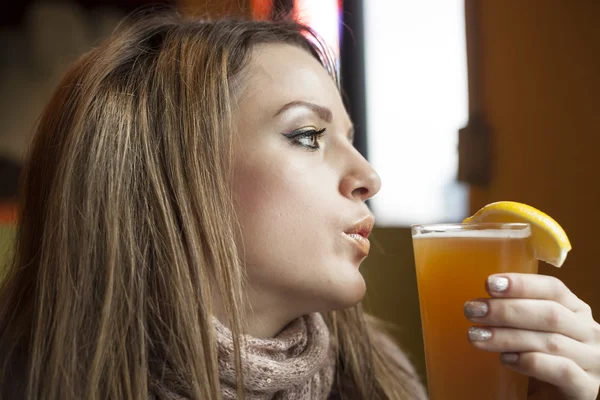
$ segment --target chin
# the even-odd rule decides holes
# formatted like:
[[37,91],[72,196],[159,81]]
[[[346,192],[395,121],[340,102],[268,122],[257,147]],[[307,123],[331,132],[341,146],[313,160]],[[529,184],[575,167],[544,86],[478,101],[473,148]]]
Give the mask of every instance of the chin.
[[366,284],[361,274],[357,270],[355,275],[344,280],[335,282],[330,289],[327,297],[331,299],[331,306],[328,310],[336,310],[349,308],[354,306],[361,302],[365,296],[366,292]]

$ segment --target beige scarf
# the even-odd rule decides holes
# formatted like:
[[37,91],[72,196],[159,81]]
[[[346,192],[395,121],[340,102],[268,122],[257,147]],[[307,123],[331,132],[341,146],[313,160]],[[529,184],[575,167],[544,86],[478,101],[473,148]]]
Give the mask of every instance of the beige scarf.
[[[295,320],[273,339],[259,339],[248,336],[244,337],[245,344],[242,351],[243,363],[244,388],[247,400],[280,399],[291,399],[314,400],[327,399],[332,387],[335,368],[335,358],[330,346],[330,333],[320,313],[313,313]],[[217,335],[220,377],[223,399],[236,399],[236,379],[232,335],[230,330],[214,318]]]

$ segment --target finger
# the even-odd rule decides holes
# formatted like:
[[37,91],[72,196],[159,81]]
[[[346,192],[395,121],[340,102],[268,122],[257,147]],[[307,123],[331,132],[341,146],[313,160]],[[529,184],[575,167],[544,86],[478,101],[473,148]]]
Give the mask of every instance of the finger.
[[591,307],[581,300],[560,280],[554,277],[542,275],[530,274],[506,273],[507,274],[492,275],[488,277],[487,286],[487,290],[492,297],[497,297],[524,298],[556,301],[572,311],[578,313],[585,313],[591,315]]
[[469,329],[468,336],[474,347],[487,351],[494,352],[507,352],[511,353],[532,352],[539,352],[567,358],[576,362],[582,369],[587,370],[596,368],[600,359],[600,350],[594,347],[589,346],[560,334],[505,328],[477,327],[473,327]]
[[464,311],[467,318],[478,324],[497,327],[504,327],[561,334],[582,342],[593,342],[594,330],[590,321],[584,320],[562,305],[554,301],[546,300],[518,299],[481,299],[465,303]]
[[501,356],[501,362],[508,368],[552,384],[560,388],[564,395],[570,399],[595,399],[598,394],[598,386],[594,379],[572,360],[562,357],[539,352],[527,352],[523,353],[503,353]]

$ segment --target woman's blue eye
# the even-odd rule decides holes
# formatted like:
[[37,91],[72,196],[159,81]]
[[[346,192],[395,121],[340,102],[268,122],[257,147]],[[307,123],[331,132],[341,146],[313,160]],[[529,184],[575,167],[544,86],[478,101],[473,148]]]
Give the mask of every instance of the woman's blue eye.
[[288,138],[292,144],[303,147],[310,150],[318,150],[320,147],[318,138],[321,138],[326,130],[325,128],[319,130],[312,128],[304,128],[283,135]]

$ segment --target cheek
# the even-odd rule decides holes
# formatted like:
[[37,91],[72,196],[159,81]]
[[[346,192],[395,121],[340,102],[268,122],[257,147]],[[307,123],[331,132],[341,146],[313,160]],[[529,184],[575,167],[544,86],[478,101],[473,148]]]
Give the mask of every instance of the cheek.
[[234,181],[234,195],[236,210],[245,231],[266,218],[270,220],[276,218],[277,220],[289,218],[292,214],[285,212],[285,208],[290,205],[291,195],[289,186],[289,182],[285,182],[280,176],[271,172],[266,164],[263,168],[237,168]]
[[335,192],[331,186],[336,184],[325,173],[309,175],[296,169],[291,165],[281,168],[282,163],[278,163],[278,168],[265,162],[237,167],[234,183],[234,189],[236,210],[241,225],[246,261],[252,263],[264,263],[268,257],[272,262],[281,262],[283,258],[290,260],[301,253],[306,256],[307,250],[312,251],[323,250],[332,244],[327,242],[332,235],[335,219]]

